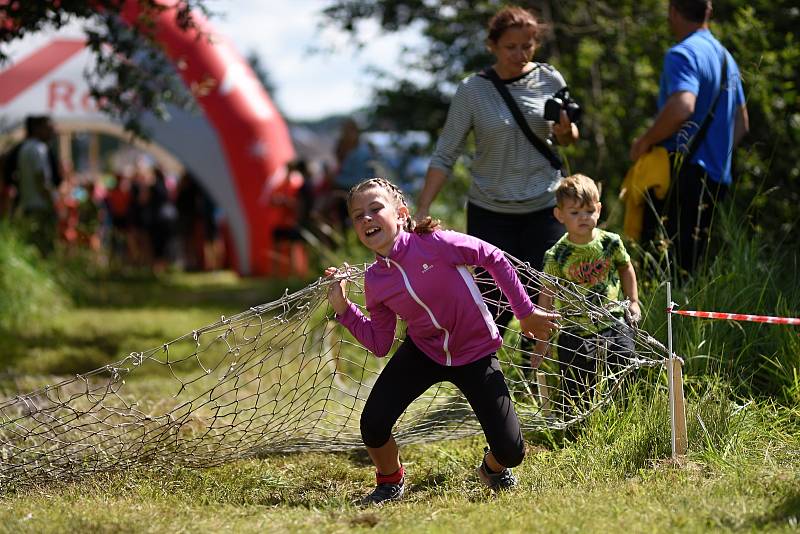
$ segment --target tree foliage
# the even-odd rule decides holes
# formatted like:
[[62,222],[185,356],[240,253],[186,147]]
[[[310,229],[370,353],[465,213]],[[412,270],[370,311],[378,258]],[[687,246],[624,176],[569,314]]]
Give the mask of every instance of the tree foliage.
[[97,59],[93,72],[87,73],[91,92],[102,110],[121,120],[127,129],[143,135],[138,119],[143,111],[151,111],[160,117],[165,117],[167,103],[185,107],[193,104],[193,98],[183,87],[172,65],[163,53],[158,41],[154,37],[154,17],[165,9],[175,9],[176,22],[183,29],[195,28],[192,12],[208,13],[203,0],[177,0],[169,3],[156,0],[138,0],[141,14],[136,25],[128,25],[118,16],[125,0],[0,0],[0,63],[8,60],[4,45],[32,33],[47,29],[58,29],[76,20],[83,22],[87,43]]
[[[536,12],[549,28],[548,37],[537,52],[536,59],[554,64],[562,73],[585,111],[581,129],[583,141],[564,150],[571,167],[605,182],[607,191],[615,193],[630,163],[627,156],[631,141],[647,127],[654,115],[664,53],[674,41],[666,23],[667,0],[521,0],[517,3]],[[800,11],[795,0],[732,0],[715,3],[711,29],[736,58],[742,73],[752,128],[734,162],[738,176],[737,199],[754,208],[748,211],[755,229],[774,232],[784,225],[798,223],[796,206],[800,200],[800,171],[796,162],[800,137],[800,101],[797,72],[800,68],[800,47],[795,29],[800,21]],[[504,2],[455,0],[335,0],[323,11],[327,21],[358,37],[360,25],[369,20],[378,22],[384,31],[393,32],[413,24],[420,27],[425,40],[422,50],[407,50],[404,62],[383,73],[384,79],[375,93],[374,110],[376,122],[399,129],[424,129],[435,136],[443,125],[450,97],[459,79],[491,63],[485,44],[487,20]]]

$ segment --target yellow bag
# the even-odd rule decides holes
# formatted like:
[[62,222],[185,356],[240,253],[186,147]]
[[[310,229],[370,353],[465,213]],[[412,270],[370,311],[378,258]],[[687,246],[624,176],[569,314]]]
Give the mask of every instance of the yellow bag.
[[623,227],[624,234],[637,241],[641,238],[645,205],[645,193],[651,188],[656,199],[663,200],[666,196],[670,183],[670,161],[668,152],[664,147],[656,146],[639,158],[629,170],[624,179],[619,197],[624,201],[625,211]]

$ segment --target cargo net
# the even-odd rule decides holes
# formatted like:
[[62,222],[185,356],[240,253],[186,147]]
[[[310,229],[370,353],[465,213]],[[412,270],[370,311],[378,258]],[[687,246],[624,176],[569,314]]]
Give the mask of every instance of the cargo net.
[[[115,363],[0,402],[0,491],[144,465],[167,468],[175,466],[208,467],[235,459],[286,451],[331,451],[361,447],[359,419],[364,402],[387,359],[375,358],[335,321],[326,297],[330,280],[321,279],[300,291],[201,328],[151,350],[134,352]],[[578,422],[620,394],[642,368],[662,366],[668,351],[647,333],[624,322],[625,303],[605,302],[601,297],[538,272],[511,258],[523,283],[533,291],[544,281],[564,302],[560,333],[552,339],[547,354],[538,369],[530,369],[531,344],[515,330],[516,320],[501,330],[505,340],[498,355],[524,431],[564,428]],[[393,430],[398,443],[427,442],[462,437],[482,432],[464,396],[450,383],[434,385],[407,409]],[[485,271],[475,275],[489,307],[499,313],[508,313],[508,304],[498,299],[499,293]],[[349,270],[349,299],[363,306],[363,275],[366,265]],[[405,334],[399,323],[395,348]]]

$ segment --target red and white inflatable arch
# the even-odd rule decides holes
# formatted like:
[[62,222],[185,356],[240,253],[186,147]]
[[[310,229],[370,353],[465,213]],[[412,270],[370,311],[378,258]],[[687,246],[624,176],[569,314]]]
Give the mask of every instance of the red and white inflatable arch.
[[[166,123],[147,115],[143,121],[154,142],[168,151],[196,176],[226,214],[235,245],[235,268],[242,274],[271,275],[272,230],[279,222],[269,205],[270,192],[276,185],[273,180],[282,178],[285,164],[295,157],[287,126],[249,66],[225,37],[217,33],[204,17],[196,15],[197,29],[185,31],[176,26],[174,10],[168,9],[157,15],[155,35],[204,113],[200,115],[170,108],[170,118]],[[0,71],[0,128],[18,126],[28,114],[50,114],[57,124],[80,124],[92,129],[120,128],[98,110],[89,95],[83,73],[94,59],[82,39],[54,38]],[[136,22],[138,5],[135,1],[128,1],[121,14],[130,23]]]

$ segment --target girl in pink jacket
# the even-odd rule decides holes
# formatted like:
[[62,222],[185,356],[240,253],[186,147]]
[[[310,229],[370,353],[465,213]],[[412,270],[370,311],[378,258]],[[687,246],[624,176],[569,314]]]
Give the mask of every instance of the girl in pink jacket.
[[[518,420],[496,354],[503,340],[468,268],[475,265],[489,272],[508,300],[524,335],[547,340],[559,316],[535,308],[502,250],[482,240],[459,232],[441,230],[438,222],[429,217],[415,225],[400,189],[384,179],[374,178],[360,183],[349,191],[347,207],[359,240],[376,254],[376,261],[366,270],[364,287],[369,318],[345,297],[346,280],[331,285],[328,297],[338,319],[361,343],[378,357],[385,356],[393,345],[397,316],[407,323],[406,338],[379,376],[365,404],[360,423],[362,438],[376,467],[377,488],[361,500],[365,504],[377,504],[402,497],[404,490],[404,470],[399,458],[399,449],[391,433],[393,426],[408,406],[431,386],[447,380],[460,389],[471,405],[484,431],[489,447],[478,470],[479,478],[492,489],[509,489],[517,483],[509,469],[520,464],[526,454]],[[338,272],[334,266],[324,271],[329,278]]]

